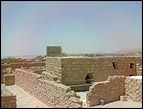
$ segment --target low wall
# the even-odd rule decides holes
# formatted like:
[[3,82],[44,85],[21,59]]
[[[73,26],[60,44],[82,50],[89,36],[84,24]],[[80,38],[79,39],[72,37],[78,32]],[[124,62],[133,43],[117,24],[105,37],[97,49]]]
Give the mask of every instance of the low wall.
[[4,80],[4,84],[7,86],[16,84],[15,83],[15,75],[13,74],[5,74],[3,78]]
[[3,76],[7,74],[9,74],[13,72],[13,69],[10,67],[2,69],[1,70],[1,83],[4,83],[4,77]]
[[126,77],[124,76],[109,76],[107,80],[107,81],[98,82],[94,82],[92,86],[89,87],[89,92],[87,94],[86,98],[87,106],[90,106],[88,107],[98,105],[100,104],[100,98],[104,99],[104,103],[109,103],[107,102],[115,101],[120,99],[120,96],[125,94],[125,87],[124,82]]
[[82,102],[79,98],[74,91],[70,90],[72,89],[68,87],[67,86],[50,81],[49,81],[42,79],[40,75],[31,72],[25,71],[27,70],[16,69],[15,74],[15,81],[16,85],[17,85],[22,88],[26,91],[33,96],[38,99],[49,107],[63,107],[68,108],[73,107],[71,108],[75,107],[77,108],[82,107]]
[[6,86],[1,85],[1,108],[16,108],[16,96],[12,94],[9,90],[4,87]]
[[18,63],[14,63],[6,64],[2,64],[1,68],[3,69],[6,68],[11,67],[12,69],[19,68],[22,66],[25,67],[40,66],[45,66],[45,62],[32,62],[30,63],[26,62],[20,63],[22,62]]
[[90,84],[82,84],[78,85],[67,85],[70,86],[71,89],[75,91],[88,91],[90,86],[92,85]]
[[128,77],[125,81],[125,93],[127,97],[128,95],[128,99],[136,102],[142,102],[142,78],[139,78],[142,76],[134,76],[132,77]]
[[[10,73],[12,73],[14,69],[15,70],[17,68],[21,68],[21,66],[25,67],[29,67],[27,68],[34,66],[45,66],[45,63],[41,62],[34,62],[30,63],[26,62],[20,63],[22,62],[18,63],[14,63],[6,64],[2,64],[1,69],[1,83],[4,83],[3,78],[4,75]],[[9,69],[9,70],[8,71],[8,69]],[[10,71],[12,72],[9,72]]]

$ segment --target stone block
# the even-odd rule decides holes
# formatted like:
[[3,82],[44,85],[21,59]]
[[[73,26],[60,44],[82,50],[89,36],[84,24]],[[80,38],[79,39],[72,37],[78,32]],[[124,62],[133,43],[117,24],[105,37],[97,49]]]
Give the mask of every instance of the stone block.
[[127,101],[127,98],[129,97],[125,96],[120,96],[120,101]]
[[5,74],[3,80],[4,78],[4,84],[7,86],[16,84],[15,83],[15,75],[13,74]]

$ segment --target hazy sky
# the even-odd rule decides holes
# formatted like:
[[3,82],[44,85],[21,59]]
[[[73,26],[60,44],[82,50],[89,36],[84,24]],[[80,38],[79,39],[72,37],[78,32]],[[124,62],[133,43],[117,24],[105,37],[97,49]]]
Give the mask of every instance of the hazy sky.
[[1,4],[1,17],[1,56],[29,55],[31,54],[42,55],[46,55],[46,46],[50,45],[57,45],[62,46],[63,52],[68,53],[99,53],[103,52],[107,53],[127,49],[134,49],[142,47],[142,2],[134,2],[136,1],[128,2],[109,2],[101,1],[103,2],[95,1],[50,1],[22,1],[24,2],[18,1],[2,1]]

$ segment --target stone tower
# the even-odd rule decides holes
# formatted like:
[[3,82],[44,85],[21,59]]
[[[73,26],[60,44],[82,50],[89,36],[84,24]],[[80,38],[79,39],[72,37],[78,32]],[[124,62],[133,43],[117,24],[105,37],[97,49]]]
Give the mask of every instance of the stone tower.
[[47,56],[60,56],[62,54],[61,50],[62,52],[61,46],[47,46],[46,52],[47,50]]

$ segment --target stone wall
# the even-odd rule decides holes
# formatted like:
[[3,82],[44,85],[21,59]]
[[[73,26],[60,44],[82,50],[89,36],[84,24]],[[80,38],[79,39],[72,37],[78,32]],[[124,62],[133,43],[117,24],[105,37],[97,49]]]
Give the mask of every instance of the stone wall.
[[3,78],[4,80],[4,84],[7,86],[16,84],[15,83],[15,75],[13,74],[5,74]]
[[125,95],[125,86],[124,82],[126,78],[125,76],[109,76],[107,80],[107,81],[98,82],[94,82],[93,85],[89,87],[89,92],[88,90],[86,98],[87,106],[91,107],[89,106],[93,106],[101,104],[100,103],[100,99],[103,99],[105,103],[111,102],[114,101],[119,100],[121,95]]
[[142,63],[137,63],[136,65],[136,69],[137,75],[142,75]]
[[142,75],[142,56],[138,56],[137,58],[136,56],[136,71],[137,75]]
[[140,76],[133,77],[135,76],[131,77],[127,77],[127,79],[125,81],[125,95],[128,96],[128,99],[136,102],[142,102],[142,76],[138,77]]
[[137,56],[135,57],[136,59],[136,63],[142,63],[142,56]]
[[16,108],[16,96],[9,91],[9,90],[4,87],[6,86],[1,85],[1,108]]
[[[61,78],[61,82],[64,84],[68,85],[79,84],[86,84],[86,78],[88,74],[92,74],[93,78],[91,78],[94,82],[103,81],[104,81],[109,77],[107,76],[121,75],[125,75],[127,76],[132,75],[136,75],[136,57],[131,57],[127,56],[129,57],[47,57],[46,59],[47,73],[48,75],[51,71],[51,76],[53,72],[53,74],[57,74],[59,79]],[[54,73],[57,72],[54,70],[57,70],[58,73]],[[61,66],[61,70],[60,68]]]
[[29,63],[22,63],[23,68],[24,67],[28,67],[39,66],[45,66],[45,62],[33,62]]
[[20,66],[26,67],[39,66],[45,66],[45,63],[43,62],[32,62],[30,63],[25,62],[21,63],[14,63],[6,64],[2,64],[1,68],[4,69],[10,67],[13,69],[18,68],[22,67]]
[[44,72],[42,73],[44,78],[45,79],[52,80],[56,81],[61,82],[61,58],[57,57],[50,57],[46,58],[46,72]]
[[57,56],[61,55],[61,51],[62,51],[60,46],[48,46],[47,49],[47,56]]
[[1,83],[4,83],[4,78],[2,77],[6,74],[9,74],[13,72],[13,69],[10,67],[6,68],[1,68]]
[[[4,83],[3,79],[4,81],[3,76],[6,74],[12,73],[16,68],[21,68],[22,66],[25,67],[30,68],[28,67],[39,66],[45,66],[45,63],[43,62],[33,62],[31,63],[25,62],[21,63],[16,63],[6,64],[2,64],[1,69],[1,83]],[[9,69],[10,69],[10,70],[9,71]],[[10,73],[10,71],[11,71],[11,72]]]
[[55,83],[56,82],[50,81],[49,81],[42,79],[40,75],[31,72],[25,71],[27,70],[16,69],[15,75],[16,85],[17,85],[22,88],[27,92],[33,96],[38,99],[49,107],[53,107],[58,108],[63,107],[67,108],[74,107],[82,107],[82,102],[79,98],[74,91],[73,91],[68,87],[64,85]]
[[89,90],[89,86],[91,86],[91,84],[80,84],[78,85],[68,85],[72,90],[77,91],[88,91]]
[[1,69],[7,68],[10,67],[10,64],[1,64]]

